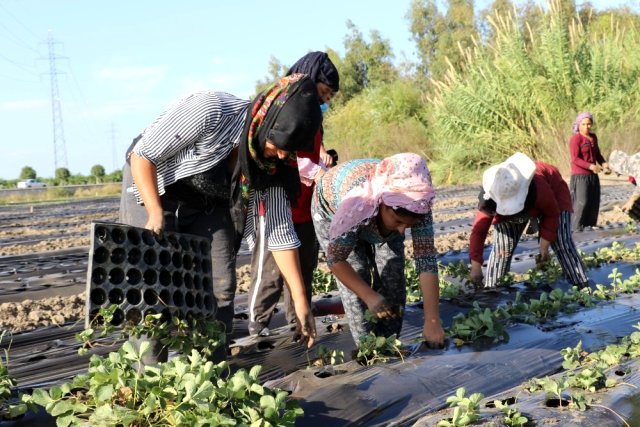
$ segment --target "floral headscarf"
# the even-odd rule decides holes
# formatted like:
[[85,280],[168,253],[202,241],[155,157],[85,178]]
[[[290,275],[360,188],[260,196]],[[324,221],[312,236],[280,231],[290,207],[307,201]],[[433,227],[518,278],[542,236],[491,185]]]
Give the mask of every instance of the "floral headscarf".
[[361,185],[350,190],[341,201],[332,220],[329,232],[330,240],[335,238],[358,227],[364,221],[373,217],[377,214],[381,201],[391,208],[403,208],[411,212],[424,215],[430,211],[435,193],[433,188],[430,174],[425,162],[419,155],[411,153],[401,153],[384,159],[377,165],[373,175]]

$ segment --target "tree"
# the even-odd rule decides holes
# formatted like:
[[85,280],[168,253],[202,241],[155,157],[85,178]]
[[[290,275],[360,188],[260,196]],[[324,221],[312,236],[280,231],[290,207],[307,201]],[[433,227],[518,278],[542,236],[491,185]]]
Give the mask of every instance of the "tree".
[[55,170],[55,177],[59,182],[64,184],[67,183],[67,182],[71,175],[69,169],[68,169],[64,167],[60,167]]
[[95,164],[91,169],[91,176],[95,177],[96,183],[99,183],[101,178],[105,176],[105,170],[103,166],[98,164]]
[[410,21],[410,30],[413,38],[416,43],[421,62],[419,69],[426,76],[433,77],[437,79],[443,76],[449,68],[451,63],[456,71],[460,71],[465,61],[463,52],[473,46],[474,40],[478,40],[478,32],[475,25],[473,0],[449,0],[446,15],[439,12],[435,0],[414,0],[407,16]]
[[350,31],[344,41],[346,52],[343,60],[334,59],[332,52],[328,52],[340,73],[340,90],[336,98],[339,103],[345,103],[363,90],[368,87],[391,82],[397,78],[398,72],[392,63],[394,57],[390,43],[388,39],[383,39],[380,33],[374,29],[370,34],[371,41],[367,42],[362,34],[352,21],[347,21],[347,27]]
[[23,180],[30,179],[34,179],[38,176],[37,175],[36,171],[30,166],[24,166],[21,171],[19,177],[19,179]]

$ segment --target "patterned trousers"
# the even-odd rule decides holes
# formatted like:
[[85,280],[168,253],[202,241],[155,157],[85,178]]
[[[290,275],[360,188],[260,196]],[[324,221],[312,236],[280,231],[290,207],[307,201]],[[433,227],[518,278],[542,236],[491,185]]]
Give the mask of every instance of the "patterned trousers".
[[[360,338],[372,332],[378,336],[388,337],[394,334],[400,335],[403,320],[402,315],[406,302],[406,279],[404,273],[404,236],[399,236],[389,241],[378,245],[359,240],[347,260],[361,278],[374,290],[384,297],[395,312],[400,314],[395,318],[385,319],[378,319],[375,323],[365,320],[364,316],[367,306],[358,296],[337,279],[337,284],[352,336],[357,346]],[[313,211],[314,224],[318,240],[322,249],[326,251],[329,241],[328,237],[330,221]]]
[[[528,222],[518,223],[501,222],[494,225],[495,229],[495,241],[488,261],[485,282],[485,287],[495,287],[499,281],[509,270],[514,251]],[[560,222],[557,234],[557,239],[550,245],[557,257],[566,278],[574,285],[584,285],[588,280],[585,266],[579,255],[571,235],[571,213],[563,210],[560,215]]]

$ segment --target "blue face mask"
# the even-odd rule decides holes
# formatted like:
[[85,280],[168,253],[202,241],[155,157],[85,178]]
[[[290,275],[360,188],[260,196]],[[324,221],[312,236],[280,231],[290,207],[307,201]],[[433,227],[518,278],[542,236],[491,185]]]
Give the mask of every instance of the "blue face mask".
[[319,105],[321,106],[320,107],[321,111],[323,114],[327,112],[328,108],[328,104],[327,103],[323,103]]

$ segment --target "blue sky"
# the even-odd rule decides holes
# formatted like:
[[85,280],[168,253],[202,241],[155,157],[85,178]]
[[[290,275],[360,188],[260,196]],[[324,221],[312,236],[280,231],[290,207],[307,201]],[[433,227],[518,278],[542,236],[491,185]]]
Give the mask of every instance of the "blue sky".
[[[0,126],[2,130],[0,165],[0,179],[15,179],[26,164],[33,167],[41,177],[52,177],[55,171],[48,38],[50,33],[54,41],[59,98],[61,103],[67,166],[72,174],[81,173],[87,175],[94,164],[101,164],[109,172],[122,166],[125,150],[133,138],[159,115],[167,105],[189,92],[202,89],[221,90],[243,97],[252,95],[256,81],[267,76],[269,60],[273,56],[288,66],[308,51],[330,48],[343,55],[347,20],[351,20],[369,41],[370,30],[377,30],[390,42],[398,62],[416,59],[405,16],[411,0],[332,0],[287,2],[247,0],[187,0],[183,1],[119,0],[102,1],[80,0],[0,0]],[[603,1],[591,1],[597,8]],[[608,6],[624,2],[608,1]]]

